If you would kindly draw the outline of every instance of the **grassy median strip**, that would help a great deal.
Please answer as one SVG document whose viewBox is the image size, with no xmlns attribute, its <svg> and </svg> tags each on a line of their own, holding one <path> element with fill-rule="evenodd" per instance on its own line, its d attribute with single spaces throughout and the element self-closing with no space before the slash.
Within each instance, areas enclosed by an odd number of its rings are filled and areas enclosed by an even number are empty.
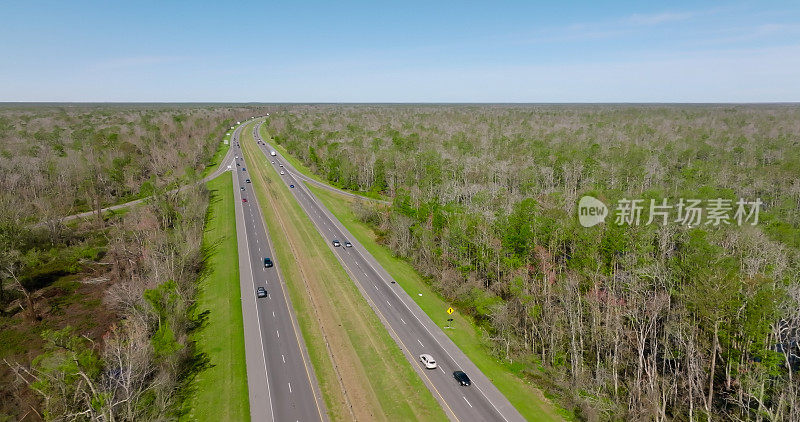
<svg viewBox="0 0 800 422">
<path fill-rule="evenodd" d="M 378 261 L 422 309 L 441 327 L 445 327 L 447 318 L 454 318 L 452 325 L 455 329 L 444 330 L 454 343 L 465 353 L 508 399 L 528 421 L 548 421 L 561 420 L 569 415 L 549 402 L 540 391 L 514 374 L 515 368 L 492 357 L 480 341 L 481 335 L 478 328 L 467 318 L 456 313 L 449 317 L 445 312 L 450 305 L 436 293 L 429 286 L 408 262 L 394 256 L 389 249 L 377 243 L 373 230 L 357 218 L 350 207 L 353 199 L 307 184 L 312 191 L 352 234 Z"/>
<path fill-rule="evenodd" d="M 207 354 L 211 365 L 196 376 L 193 382 L 193 393 L 186 403 L 188 408 L 184 419 L 203 421 L 213 420 L 240 421 L 249 420 L 249 405 L 239 281 L 238 256 L 233 191 L 231 174 L 226 172 L 207 183 L 211 195 L 203 239 L 203 244 L 208 253 L 206 264 L 209 268 L 200 283 L 197 299 L 197 312 L 210 311 L 206 325 L 192 336 L 200 351 Z"/>
<path fill-rule="evenodd" d="M 330 239 L 323 238 L 262 153 L 258 151 L 252 138 L 252 130 L 248 127 L 243 131 L 241 140 L 253 184 L 276 250 L 277 257 L 290 294 L 309 353 L 332 419 L 337 420 L 446 420 L 446 416 L 349 277 L 327 245 Z"/>
</svg>

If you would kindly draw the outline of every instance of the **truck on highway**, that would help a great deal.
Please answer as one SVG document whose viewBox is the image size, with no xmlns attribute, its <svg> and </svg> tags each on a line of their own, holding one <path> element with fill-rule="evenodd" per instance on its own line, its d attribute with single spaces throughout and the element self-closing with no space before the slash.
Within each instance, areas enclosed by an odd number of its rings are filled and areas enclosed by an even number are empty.
<svg viewBox="0 0 800 422">
<path fill-rule="evenodd" d="M 276 156 L 276 151 L 272 150 L 270 152 L 271 157 L 272 156 Z"/>
</svg>

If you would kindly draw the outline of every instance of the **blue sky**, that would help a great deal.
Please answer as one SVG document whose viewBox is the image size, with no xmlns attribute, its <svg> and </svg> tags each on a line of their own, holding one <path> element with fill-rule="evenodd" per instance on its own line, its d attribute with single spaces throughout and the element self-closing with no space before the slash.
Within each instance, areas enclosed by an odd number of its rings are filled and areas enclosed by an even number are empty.
<svg viewBox="0 0 800 422">
<path fill-rule="evenodd" d="M 773 102 L 800 101 L 800 2 L 728 1 L 677 1 L 663 2 L 619 1 L 530 2 L 429 2 L 244 2 L 162 1 L 158 2 L 4 1 L 0 5 L 0 101 L 38 101 L 405 102 Z"/>
</svg>

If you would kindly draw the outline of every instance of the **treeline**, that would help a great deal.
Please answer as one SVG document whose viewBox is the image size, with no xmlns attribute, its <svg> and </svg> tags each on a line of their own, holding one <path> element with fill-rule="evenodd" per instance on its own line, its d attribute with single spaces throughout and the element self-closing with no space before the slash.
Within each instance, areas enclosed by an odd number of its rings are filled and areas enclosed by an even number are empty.
<svg viewBox="0 0 800 422">
<path fill-rule="evenodd" d="M 209 106 L 130 106 L 77 105 L 68 107 L 24 107 L 4 106 L 0 111 L 0 205 L 28 221 L 39 221 L 90 210 L 150 195 L 157 191 L 197 178 L 217 148 L 222 137 L 234 122 L 265 111 L 256 108 Z"/>
<path fill-rule="evenodd" d="M 259 108 L 216 106 L 81 106 L 37 107 L 9 106 L 0 110 L 0 243 L 0 420 L 151 420 L 178 419 L 182 411 L 182 402 L 194 373 L 208 363 L 194 348 L 188 333 L 201 326 L 207 315 L 193 307 L 196 284 L 202 275 L 204 251 L 200 249 L 209 194 L 201 185 L 172 194 L 171 188 L 198 180 L 220 145 L 223 134 L 237 121 L 266 112 Z M 150 197 L 142 206 L 66 224 L 60 218 L 69 214 L 99 208 L 141 197 Z"/>
<path fill-rule="evenodd" d="M 295 106 L 271 114 L 269 126 L 276 139 L 317 173 L 344 188 L 386 194 L 395 200 L 389 212 L 357 206 L 359 216 L 373 225 L 383 242 L 399 255 L 409 258 L 437 289 L 471 314 L 485 330 L 485 343 L 524 374 L 561 397 L 561 402 L 588 420 L 800 420 L 800 350 L 798 344 L 800 321 L 800 212 L 800 107 L 788 106 Z M 723 225 L 646 224 L 650 198 L 677 203 L 679 198 L 708 200 L 718 198 L 763 202 L 758 225 Z M 643 198 L 646 205 L 640 225 L 616 225 L 612 214 L 604 224 L 586 229 L 577 222 L 576 201 L 587 193 L 612 206 L 620 199 Z"/>
</svg>

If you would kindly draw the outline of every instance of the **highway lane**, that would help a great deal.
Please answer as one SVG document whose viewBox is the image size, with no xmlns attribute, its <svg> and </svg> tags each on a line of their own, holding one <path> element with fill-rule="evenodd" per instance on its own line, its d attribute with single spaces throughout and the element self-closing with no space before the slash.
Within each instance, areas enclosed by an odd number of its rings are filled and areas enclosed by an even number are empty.
<svg viewBox="0 0 800 422">
<path fill-rule="evenodd" d="M 236 175 L 234 182 L 236 193 L 237 234 L 244 257 L 240 253 L 240 275 L 248 367 L 248 384 L 251 390 L 251 420 L 296 421 L 313 421 L 328 420 L 324 404 L 280 270 L 280 263 L 276 260 L 273 246 L 251 184 L 247 182 L 250 173 L 244 170 L 248 165 L 243 158 L 241 148 L 234 145 L 236 159 L 233 166 Z M 264 287 L 269 295 L 265 298 L 256 298 L 257 287 Z M 269 269 L 264 267 L 264 257 L 270 257 L 274 266 Z"/>
<path fill-rule="evenodd" d="M 524 421 L 523 417 L 487 378 L 416 304 L 380 265 L 308 189 L 300 180 L 299 174 L 279 153 L 274 157 L 268 153 L 275 148 L 264 142 L 260 148 L 277 172 L 285 171 L 282 177 L 287 185 L 294 185 L 291 191 L 373 309 L 377 314 L 415 369 L 451 419 L 459 421 Z M 461 387 L 452 376 L 454 370 L 464 370 L 472 380 L 472 386 Z M 418 358 L 421 353 L 429 353 L 438 362 L 438 369 L 426 370 Z M 343 246 L 335 247 L 330 243 L 334 239 L 339 240 Z M 352 248 L 343 247 L 345 240 L 353 244 Z M 261 140 L 255 131 L 256 140 Z"/>
<path fill-rule="evenodd" d="M 347 196 L 361 200 L 374 202 L 386 205 L 390 205 L 393 203 L 390 201 L 366 197 L 361 195 L 354 194 L 331 186 L 327 184 L 320 182 L 305 175 L 299 172 L 295 172 L 293 176 L 307 182 L 324 189 L 334 192 L 338 194 Z"/>
</svg>

